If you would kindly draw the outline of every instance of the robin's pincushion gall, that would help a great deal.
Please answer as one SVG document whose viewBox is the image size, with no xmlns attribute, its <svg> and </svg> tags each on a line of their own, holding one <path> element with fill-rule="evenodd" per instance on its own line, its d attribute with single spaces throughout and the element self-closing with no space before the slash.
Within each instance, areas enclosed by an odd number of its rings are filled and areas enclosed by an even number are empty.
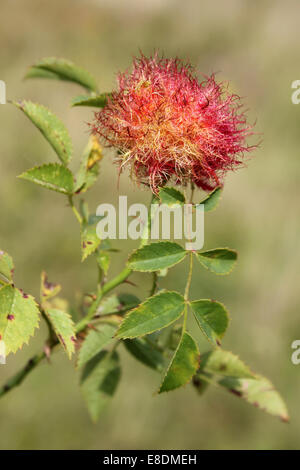
<svg viewBox="0 0 300 470">
<path fill-rule="evenodd" d="M 100 137 L 110 146 L 115 147 L 118 151 L 118 161 L 121 169 L 129 166 L 132 174 L 138 182 L 148 184 L 154 193 L 171 179 L 177 184 L 183 184 L 190 181 L 204 190 L 211 190 L 220 185 L 226 172 L 240 166 L 244 156 L 251 148 L 246 143 L 246 139 L 251 133 L 251 126 L 247 125 L 240 97 L 227 91 L 223 83 L 217 83 L 213 74 L 200 82 L 195 76 L 194 69 L 189 65 L 183 63 L 178 59 L 159 58 L 157 54 L 148 58 L 144 56 L 134 59 L 132 71 L 118 74 L 118 89 L 111 94 L 105 107 L 95 114 L 95 118 L 91 126 L 92 132 Z"/>
</svg>

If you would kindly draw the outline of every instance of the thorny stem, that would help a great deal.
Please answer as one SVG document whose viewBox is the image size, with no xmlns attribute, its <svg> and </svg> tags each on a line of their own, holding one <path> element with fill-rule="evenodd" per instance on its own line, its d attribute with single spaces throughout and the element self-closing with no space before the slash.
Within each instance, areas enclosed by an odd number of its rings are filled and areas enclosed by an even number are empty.
<svg viewBox="0 0 300 470">
<path fill-rule="evenodd" d="M 90 321 L 94 316 L 103 298 L 106 294 L 125 281 L 132 272 L 130 268 L 125 267 L 118 275 L 104 285 L 98 293 L 96 298 L 90 307 L 86 316 L 75 325 L 75 331 L 78 333 L 84 330 Z M 1 397 L 23 382 L 26 377 L 46 356 L 46 352 L 43 351 L 30 359 L 25 366 L 10 379 L 9 379 L 5 385 L 0 388 L 0 397 Z M 149 234 L 149 228 L 151 225 L 151 211 L 149 211 L 149 215 L 148 222 L 145 226 L 145 233 L 142 237 L 140 246 L 143 246 L 147 243 Z M 82 219 L 74 204 L 71 196 L 69 196 L 70 205 L 79 223 L 82 224 Z M 151 202 L 155 199 L 153 195 Z M 57 343 L 56 343 L 51 346 L 54 347 Z"/>
</svg>

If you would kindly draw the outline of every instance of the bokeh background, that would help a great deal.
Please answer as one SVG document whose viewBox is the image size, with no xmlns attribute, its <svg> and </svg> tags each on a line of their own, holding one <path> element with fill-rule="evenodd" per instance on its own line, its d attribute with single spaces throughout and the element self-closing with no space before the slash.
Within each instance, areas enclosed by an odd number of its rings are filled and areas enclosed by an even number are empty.
<svg viewBox="0 0 300 470">
<path fill-rule="evenodd" d="M 256 371 L 269 377 L 287 401 L 291 417 L 290 424 L 284 424 L 225 392 L 211 389 L 200 398 L 191 387 L 161 396 L 152 396 L 161 378 L 132 359 L 122 351 L 123 379 L 114 400 L 95 426 L 91 423 L 79 392 L 77 372 L 62 353 L 54 354 L 51 367 L 45 364 L 34 371 L 21 387 L 4 397 L 0 403 L 0 449 L 136 449 L 182 448 L 214 449 L 298 449 L 300 428 L 300 368 L 291 363 L 291 342 L 300 337 L 299 308 L 299 247 L 300 107 L 291 103 L 291 82 L 300 78 L 299 41 L 299 22 L 300 6 L 298 0 L 228 0 L 221 2 L 214 0 L 81 0 L 53 0 L 47 3 L 36 0 L 0 0 L 0 79 L 6 82 L 8 99 L 27 98 L 46 104 L 64 120 L 73 138 L 75 150 L 73 169 L 78 166 L 80 155 L 88 136 L 86 123 L 92 116 L 92 109 L 69 108 L 70 99 L 82 91 L 75 85 L 52 81 L 22 81 L 27 66 L 46 56 L 65 57 L 88 69 L 98 77 L 100 89 L 107 92 L 115 86 L 117 70 L 130 67 L 131 57 L 141 49 L 146 55 L 158 49 L 166 55 L 190 60 L 203 73 L 218 72 L 218 78 L 230 81 L 233 89 L 245 98 L 251 121 L 257 121 L 256 129 L 264 140 L 247 167 L 227 179 L 222 201 L 217 211 L 206 216 L 206 248 L 228 246 L 238 249 L 240 256 L 238 266 L 229 277 L 218 277 L 198 267 L 193 280 L 192 296 L 217 298 L 225 303 L 231 313 L 232 321 L 222 347 L 238 353 Z M 63 197 L 16 178 L 20 173 L 36 164 L 55 160 L 55 154 L 32 124 L 15 107 L 8 105 L 0 105 L 1 168 L 0 173 L 0 246 L 14 257 L 16 268 L 16 285 L 38 296 L 40 271 L 46 269 L 51 279 L 63 283 L 63 295 L 75 306 L 80 293 L 90 291 L 97 279 L 93 260 L 80 263 L 78 226 Z M 133 186 L 124 175 L 117 190 L 117 170 L 108 153 L 101 167 L 101 179 L 87 197 L 93 210 L 100 202 L 115 202 L 119 194 L 128 194 L 130 202 L 145 202 L 149 195 Z M 42 327 L 36 338 L 4 366 L 0 366 L 0 377 L 2 382 L 21 366 L 31 354 L 42 346 L 47 331 Z M 181 267 L 175 267 L 162 286 L 183 289 L 184 278 Z M 134 277 L 139 295 L 150 287 L 147 274 Z M 126 252 L 115 256 L 111 272 L 115 274 L 126 259 Z M 135 243 L 121 243 L 118 248 L 131 249 Z"/>
</svg>

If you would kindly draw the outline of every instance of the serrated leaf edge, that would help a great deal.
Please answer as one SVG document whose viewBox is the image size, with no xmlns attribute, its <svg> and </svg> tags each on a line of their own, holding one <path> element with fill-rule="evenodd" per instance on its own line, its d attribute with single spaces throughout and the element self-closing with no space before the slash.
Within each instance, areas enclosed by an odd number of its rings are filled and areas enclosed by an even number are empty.
<svg viewBox="0 0 300 470">
<path fill-rule="evenodd" d="M 198 359 L 198 366 L 194 373 L 196 373 L 199 368 L 200 364 L 200 353 L 198 345 L 192 336 L 186 330 L 182 335 L 176 349 L 163 377 L 160 385 L 158 389 L 154 394 L 168 393 L 178 389 L 179 388 L 184 387 L 191 382 L 192 378 L 193 378 L 194 374 L 184 383 L 175 387 L 170 390 L 165 390 L 161 391 L 162 386 L 171 367 L 178 351 L 180 347 L 182 339 L 184 334 L 187 334 L 192 340 L 196 346 Z"/>
<path fill-rule="evenodd" d="M 228 275 L 232 272 L 236 265 L 238 260 L 238 252 L 237 250 L 226 247 L 217 247 L 219 248 L 215 248 L 207 250 L 200 252 L 193 252 L 200 263 L 202 267 L 203 267 L 210 272 L 218 276 L 224 276 Z M 212 251 L 216 251 L 217 250 L 227 250 L 235 253 L 237 257 L 236 257 L 230 270 L 225 273 L 218 273 L 210 269 L 201 262 L 199 255 Z"/>
<path fill-rule="evenodd" d="M 41 317 L 40 315 L 37 317 L 37 321 L 36 323 L 33 327 L 32 333 L 27 339 L 27 341 L 24 341 L 21 346 L 13 350 L 14 349 L 10 349 L 8 353 L 7 351 L 7 355 L 11 353 L 15 354 L 17 352 L 22 349 L 24 345 L 28 345 L 30 340 L 34 335 L 35 330 L 39 327 Z M 28 294 L 27 293 L 28 298 L 33 301 L 33 302 L 39 313 L 40 314 L 40 311 L 39 306 L 35 299 L 32 295 Z M 0 288 L 0 290 L 10 285 L 15 289 L 22 295 L 24 295 L 23 294 L 22 290 L 16 287 L 12 284 L 7 284 L 7 285 Z"/>
<path fill-rule="evenodd" d="M 210 193 L 198 204 L 196 205 L 205 204 L 205 202 L 209 200 L 212 195 L 213 195 L 219 188 L 221 193 L 220 195 L 215 206 L 211 209 L 204 211 L 207 213 L 215 211 L 218 207 L 223 197 L 223 186 L 219 186 L 216 188 Z"/>
<path fill-rule="evenodd" d="M 68 81 L 72 83 L 74 83 L 82 87 L 87 90 L 95 92 L 97 91 L 97 83 L 96 79 L 91 72 L 88 71 L 82 67 L 77 65 L 71 61 L 67 59 L 62 58 L 53 56 L 49 57 L 47 57 L 37 62 L 37 64 L 34 64 L 29 67 L 27 73 L 32 68 L 40 69 L 57 75 L 59 80 L 62 80 L 59 73 L 49 69 L 50 65 L 44 64 L 41 62 L 48 60 L 58 61 L 62 61 L 66 63 L 68 65 L 74 67 L 78 70 L 79 70 L 88 76 L 94 84 L 94 87 L 92 88 L 88 86 L 82 84 L 77 81 L 69 79 L 64 79 L 64 81 Z"/>
<path fill-rule="evenodd" d="M 129 256 L 126 264 L 128 268 L 129 268 L 136 272 L 156 272 L 162 270 L 160 269 L 155 270 L 141 269 L 136 269 L 131 267 L 129 263 L 130 263 L 130 259 L 132 255 L 133 255 L 147 246 L 161 244 L 170 244 L 179 246 L 183 251 L 181 253 L 185 253 L 182 259 L 177 261 L 171 265 L 166 268 L 162 268 L 164 269 L 168 269 L 178 264 L 183 261 L 187 254 L 187 252 L 182 246 L 175 242 L 165 241 L 158 241 L 160 242 L 156 242 L 150 243 L 139 248 L 133 250 Z"/>
<path fill-rule="evenodd" d="M 224 336 L 228 328 L 231 321 L 231 317 L 227 309 L 223 303 L 222 302 L 211 299 L 198 299 L 196 300 L 188 302 L 193 313 L 195 319 L 200 329 L 209 342 L 209 343 L 213 345 L 214 347 L 219 348 L 221 347 L 221 343 L 219 344 L 214 343 L 208 336 L 199 323 L 194 311 L 192 307 L 192 303 L 204 300 L 202 301 L 209 301 L 221 305 L 225 311 L 227 315 L 228 323 L 226 329 L 226 331 L 220 336 L 221 340 Z"/>
<path fill-rule="evenodd" d="M 46 163 L 41 165 L 37 165 L 33 167 L 19 175 L 17 177 L 36 184 L 47 189 L 53 189 L 53 190 L 62 194 L 71 195 L 74 193 L 72 192 L 70 193 L 66 191 L 64 191 L 56 189 L 61 187 L 56 186 L 51 183 L 48 183 L 46 181 L 44 186 L 39 180 L 35 180 L 34 178 L 27 178 L 26 174 L 37 169 L 39 169 L 47 167 L 57 167 L 62 168 L 68 172 L 69 172 L 72 177 L 73 183 L 73 190 L 74 188 L 74 177 L 70 169 L 65 166 L 65 165 L 55 162 L 51 163 Z M 46 185 L 49 185 L 49 188 L 46 187 Z"/>
<path fill-rule="evenodd" d="M 67 155 L 67 159 L 65 163 L 61 158 L 61 157 L 53 147 L 51 143 L 46 139 L 51 147 L 58 157 L 64 166 L 67 166 L 70 161 L 72 158 L 74 151 L 72 140 L 69 132 L 64 122 L 53 112 L 47 107 L 45 105 L 29 100 L 24 99 L 22 100 L 16 101 L 12 101 L 12 105 L 13 104 L 21 110 L 28 118 L 30 120 L 30 116 L 28 116 L 24 108 L 24 104 L 25 104 L 29 103 L 44 109 L 46 111 L 51 115 L 57 119 L 57 120 L 64 128 L 69 140 L 70 150 L 70 155 Z M 35 126 L 43 136 L 43 132 L 33 123 Z"/>
<path fill-rule="evenodd" d="M 133 309 L 128 311 L 125 315 L 122 322 L 119 327 L 115 335 L 116 338 L 123 339 L 128 339 L 141 338 L 150 334 L 156 331 L 160 331 L 165 328 L 167 327 L 179 319 L 182 315 L 184 311 L 185 305 L 184 297 L 179 293 L 175 291 L 168 291 L 164 290 L 163 292 L 161 291 L 155 295 L 150 297 Z M 118 333 L 121 328 L 122 324 L 125 322 L 126 318 L 130 316 L 130 314 L 139 308 L 144 304 L 148 302 L 149 302 L 149 300 L 162 295 L 166 293 L 168 294 L 173 293 L 174 293 L 182 297 L 183 303 L 183 307 L 182 311 L 178 317 L 174 320 L 173 320 L 161 328 L 157 329 L 155 329 L 140 336 L 119 336 Z"/>
</svg>

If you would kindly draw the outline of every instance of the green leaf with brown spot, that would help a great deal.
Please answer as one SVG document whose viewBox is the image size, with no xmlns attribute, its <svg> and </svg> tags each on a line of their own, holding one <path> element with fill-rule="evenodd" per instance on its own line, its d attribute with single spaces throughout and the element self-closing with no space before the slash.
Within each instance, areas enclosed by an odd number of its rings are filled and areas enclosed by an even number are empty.
<svg viewBox="0 0 300 470">
<path fill-rule="evenodd" d="M 171 361 L 159 390 L 159 393 L 170 391 L 180 387 L 188 383 L 196 372 L 199 366 L 199 351 L 197 345 L 192 337 L 188 332 L 184 332 L 177 348 Z"/>
<path fill-rule="evenodd" d="M 61 290 L 61 285 L 49 281 L 48 278 L 47 274 L 44 270 L 41 275 L 40 297 L 41 304 L 42 303 L 57 295 Z"/>
<path fill-rule="evenodd" d="M 55 151 L 63 164 L 67 165 L 71 159 L 73 150 L 71 139 L 69 134 L 65 126 L 59 118 L 47 108 L 39 104 L 24 100 L 19 102 L 13 102 L 31 121 L 40 131 Z"/>
<path fill-rule="evenodd" d="M 30 337 L 33 336 L 35 330 L 38 326 L 40 317 L 39 309 L 33 297 L 24 293 L 18 289 L 10 285 L 6 285 L 0 289 L 0 339 L 4 341 L 7 355 L 11 352 L 15 353 L 18 349 L 22 347 L 24 343 L 28 343 Z"/>
<path fill-rule="evenodd" d="M 62 310 L 56 309 L 46 309 L 45 312 L 59 340 L 67 354 L 70 359 L 75 350 L 76 337 L 75 328 L 74 324 L 70 315 Z"/>
<path fill-rule="evenodd" d="M 229 323 L 229 316 L 227 311 L 223 305 L 219 302 L 207 299 L 200 299 L 202 300 L 191 301 L 191 307 L 197 322 L 200 328 L 209 341 L 216 346 L 220 346 L 221 340 L 225 333 Z"/>
<path fill-rule="evenodd" d="M 63 194 L 69 195 L 73 194 L 74 186 L 73 176 L 70 170 L 62 165 L 55 163 L 51 163 L 29 169 L 18 177 L 30 181 L 43 187 Z"/>
<path fill-rule="evenodd" d="M 253 373 L 250 369 L 239 357 L 228 351 L 218 349 L 201 355 L 200 371 L 197 375 L 198 379 L 206 381 L 213 385 L 220 386 L 231 392 L 234 395 L 243 399 L 253 405 L 272 415 L 277 416 L 284 421 L 288 421 L 289 419 L 287 408 L 282 398 L 268 379 L 259 375 Z"/>
<path fill-rule="evenodd" d="M 82 258 L 82 262 L 90 255 L 96 251 L 102 240 L 98 236 L 96 231 L 97 223 L 96 225 L 92 219 L 88 222 L 82 222 L 81 231 L 81 246 Z"/>
<path fill-rule="evenodd" d="M 183 313 L 185 306 L 184 298 L 178 293 L 165 291 L 149 298 L 136 308 L 127 313 L 116 335 L 119 338 L 131 338 L 143 336 L 166 327 L 178 319 Z"/>
<path fill-rule="evenodd" d="M 12 282 L 13 281 L 14 267 L 14 263 L 12 257 L 7 253 L 1 250 L 0 251 L 0 275 L 4 277 L 8 282 Z M 0 281 L 1 283 L 1 279 L 0 277 Z"/>
<path fill-rule="evenodd" d="M 226 376 L 236 377 L 241 378 L 253 378 L 256 376 L 245 363 L 236 355 L 229 351 L 218 348 L 213 351 L 201 354 L 201 362 L 200 369 L 206 373 L 213 374 L 220 374 Z"/>
<path fill-rule="evenodd" d="M 199 261 L 203 266 L 212 272 L 222 275 L 229 274 L 235 266 L 237 259 L 237 252 L 234 250 L 226 248 L 219 248 L 201 252 L 199 252 L 196 254 Z"/>
<path fill-rule="evenodd" d="M 97 82 L 93 76 L 83 68 L 76 65 L 70 61 L 62 58 L 49 57 L 41 60 L 29 68 L 25 78 L 47 78 L 73 82 L 82 86 L 86 89 L 92 91 L 97 91 Z"/>
<path fill-rule="evenodd" d="M 285 403 L 270 381 L 264 377 L 256 376 L 256 379 L 227 377 L 219 380 L 218 384 L 231 392 L 232 394 L 245 400 L 256 407 L 274 416 L 279 417 L 282 421 L 287 422 L 289 421 L 288 411 Z"/>
</svg>

